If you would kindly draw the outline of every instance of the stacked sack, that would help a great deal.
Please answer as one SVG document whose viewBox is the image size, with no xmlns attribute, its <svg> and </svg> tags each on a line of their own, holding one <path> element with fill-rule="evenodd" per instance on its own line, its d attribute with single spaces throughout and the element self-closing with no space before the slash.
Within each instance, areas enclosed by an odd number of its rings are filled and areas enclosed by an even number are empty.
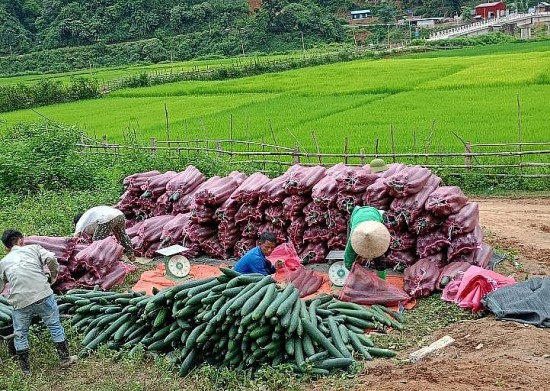
<svg viewBox="0 0 550 391">
<path fill-rule="evenodd" d="M 64 292 L 76 288 L 92 288 L 98 285 L 102 290 L 107 290 L 122 282 L 128 273 L 135 270 L 134 266 L 126 264 L 120 261 L 124 248 L 111 237 L 91 243 L 82 239 L 59 237 L 31 236 L 24 239 L 26 244 L 37 244 L 54 253 L 59 263 L 58 275 L 53 289 L 58 292 Z"/>
<path fill-rule="evenodd" d="M 306 167 L 298 165 L 291 166 L 284 174 L 272 179 L 258 172 L 249 177 L 235 171 L 225 177 L 213 177 L 207 180 L 193 165 L 181 173 L 169 173 L 149 172 L 130 176 L 125 179 L 126 190 L 116 207 L 123 211 L 128 219 L 128 231 L 138 255 L 151 256 L 158 248 L 181 242 L 190 249 L 186 255 L 195 256 L 204 253 L 218 258 L 239 257 L 256 245 L 257 236 L 266 231 L 275 233 L 279 241 L 291 241 L 305 262 L 323 262 L 328 251 L 345 249 L 349 217 L 355 206 L 369 205 L 386 211 L 384 221 L 391 234 L 390 250 L 377 261 L 397 270 L 406 269 L 407 290 L 416 296 L 431 289 L 431 276 L 436 275 L 447 265 L 461 262 L 486 268 L 492 256 L 492 249 L 484 243 L 477 203 L 470 201 L 457 186 L 441 186 L 441 179 L 426 168 L 393 163 L 384 172 L 374 173 L 370 166 L 354 167 L 339 164 L 327 169 L 320 166 Z M 429 288 L 424 288 L 422 281 L 430 276 Z M 160 183 L 167 183 L 163 192 Z"/>
</svg>

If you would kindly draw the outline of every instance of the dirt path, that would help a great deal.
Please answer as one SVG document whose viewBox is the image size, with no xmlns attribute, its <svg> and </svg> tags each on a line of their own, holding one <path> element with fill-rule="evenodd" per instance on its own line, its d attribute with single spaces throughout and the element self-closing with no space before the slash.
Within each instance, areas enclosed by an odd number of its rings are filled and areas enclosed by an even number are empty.
<svg viewBox="0 0 550 391">
<path fill-rule="evenodd" d="M 456 323 L 432 336 L 431 342 L 447 334 L 456 339 L 455 343 L 437 355 L 432 356 L 416 364 L 406 363 L 408 354 L 416 349 L 400 353 L 397 361 L 392 363 L 377 360 L 369 364 L 364 373 L 355 379 L 353 389 L 360 390 L 378 390 L 437 391 L 447 389 L 457 391 L 484 390 L 542 390 L 550 388 L 550 330 L 509 322 L 498 322 L 492 316 L 476 320 Z M 526 275 L 550 275 L 550 198 L 531 199 L 478 199 L 480 206 L 480 220 L 486 234 L 486 239 L 491 245 L 516 252 Z M 512 266 L 502 265 L 502 273 L 514 271 Z M 320 385 L 318 389 L 326 389 L 325 385 Z"/>
<path fill-rule="evenodd" d="M 523 266 L 527 274 L 546 275 L 550 274 L 550 198 L 525 199 L 476 199 L 480 206 L 480 221 L 485 233 L 487 242 L 496 247 L 504 248 L 517 251 L 519 261 Z"/>
</svg>

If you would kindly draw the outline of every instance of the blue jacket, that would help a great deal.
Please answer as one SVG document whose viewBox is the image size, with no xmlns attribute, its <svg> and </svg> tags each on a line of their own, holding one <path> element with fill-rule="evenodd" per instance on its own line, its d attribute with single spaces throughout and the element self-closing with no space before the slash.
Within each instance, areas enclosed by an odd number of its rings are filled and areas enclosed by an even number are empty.
<svg viewBox="0 0 550 391">
<path fill-rule="evenodd" d="M 269 260 L 266 259 L 259 246 L 257 246 L 249 251 L 238 261 L 234 267 L 234 270 L 242 274 L 246 274 L 257 273 L 264 275 L 273 274 L 276 270 Z"/>
</svg>

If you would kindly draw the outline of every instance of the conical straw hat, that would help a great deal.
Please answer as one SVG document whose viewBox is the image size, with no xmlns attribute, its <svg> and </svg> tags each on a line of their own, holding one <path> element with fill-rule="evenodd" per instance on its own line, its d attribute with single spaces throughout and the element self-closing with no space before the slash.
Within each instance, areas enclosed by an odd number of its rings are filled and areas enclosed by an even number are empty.
<svg viewBox="0 0 550 391">
<path fill-rule="evenodd" d="M 384 160 L 379 158 L 376 158 L 371 161 L 369 165 L 372 172 L 377 173 L 385 171 L 389 168 L 388 167 Z"/>
<path fill-rule="evenodd" d="M 357 226 L 353 231 L 351 235 L 351 245 L 354 251 L 360 256 L 367 259 L 377 258 L 382 255 L 388 250 L 390 242 L 390 234 L 387 228 L 382 223 L 374 221 L 368 221 L 358 224 Z"/>
</svg>

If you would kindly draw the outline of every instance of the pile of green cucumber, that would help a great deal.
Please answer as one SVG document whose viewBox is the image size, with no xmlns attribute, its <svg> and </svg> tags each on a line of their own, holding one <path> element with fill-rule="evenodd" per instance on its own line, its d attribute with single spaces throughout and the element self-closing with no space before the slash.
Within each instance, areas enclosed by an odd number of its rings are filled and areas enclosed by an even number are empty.
<svg viewBox="0 0 550 391">
<path fill-rule="evenodd" d="M 84 335 L 82 355 L 105 343 L 112 349 L 136 349 L 140 347 L 147 351 L 168 354 L 180 367 L 180 373 L 183 377 L 200 362 L 244 370 L 256 370 L 262 365 L 291 364 L 295 371 L 324 375 L 335 369 L 348 369 L 358 355 L 369 361 L 373 356 L 393 357 L 396 352 L 375 347 L 371 339 L 364 334 L 365 329 L 402 328 L 403 316 L 382 306 L 373 306 L 369 309 L 352 303 L 340 302 L 330 295 L 323 295 L 307 300 L 300 299 L 298 290 L 291 284 L 280 286 L 271 277 L 254 274 L 242 275 L 230 269 L 221 268 L 222 276 L 193 280 L 159 291 L 153 296 L 146 296 L 140 293 L 120 293 L 89 290 L 73 290 L 58 298 L 60 312 L 71 316 L 72 325 Z"/>
<path fill-rule="evenodd" d="M 4 296 L 0 295 L 0 328 L 2 328 L 8 326 L 12 324 L 12 317 L 13 307 L 9 304 L 7 300 Z"/>
</svg>

